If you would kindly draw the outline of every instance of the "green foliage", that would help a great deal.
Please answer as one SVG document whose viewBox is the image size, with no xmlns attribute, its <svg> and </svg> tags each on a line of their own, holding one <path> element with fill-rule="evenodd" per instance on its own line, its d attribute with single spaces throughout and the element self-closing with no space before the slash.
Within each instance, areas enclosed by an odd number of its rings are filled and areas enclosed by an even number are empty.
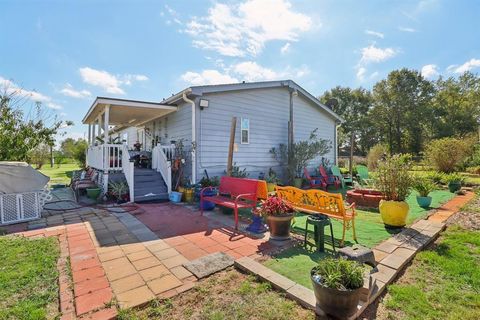
<svg viewBox="0 0 480 320">
<path fill-rule="evenodd" d="M 391 156 L 387 156 L 384 161 L 379 162 L 375 178 L 375 187 L 384 194 L 387 200 L 398 201 L 405 201 L 410 192 L 410 188 L 412 187 L 413 180 L 409 172 L 410 166 L 410 156 L 398 154 Z"/>
<path fill-rule="evenodd" d="M 268 183 L 278 184 L 279 180 L 275 171 L 271 168 L 270 167 L 268 173 L 265 177 L 265 181 Z"/>
<path fill-rule="evenodd" d="M 423 176 L 426 178 L 432 181 L 433 183 L 438 184 L 443 183 L 443 178 L 444 180 L 445 173 L 440 172 L 436 171 L 430 171 L 432 172 L 428 172 Z"/>
<path fill-rule="evenodd" d="M 289 156 L 288 147 L 284 144 L 280 144 L 278 148 L 273 147 L 270 152 L 274 159 L 278 161 L 281 166 L 287 165 L 287 174 L 291 182 L 295 178 L 301 178 L 303 175 L 303 171 L 310 161 L 320 156 L 327 154 L 331 149 L 331 142 L 325 139 L 319 138 L 317 134 L 318 129 L 314 129 L 311 133 L 309 139 L 296 142 L 293 144 L 290 157 Z"/>
<path fill-rule="evenodd" d="M 437 188 L 437 185 L 431 180 L 427 178 L 418 176 L 414 178 L 413 188 L 418 192 L 421 197 L 425 197 L 429 196 L 429 194 Z"/>
<path fill-rule="evenodd" d="M 10 88 L 0 88 L 0 159 L 11 161 L 28 161 L 30 152 L 40 145 L 44 144 L 49 145 L 53 145 L 55 136 L 62 125 L 72 125 L 70 121 L 64 122 L 57 120 L 57 118 L 47 113 L 40 103 L 36 103 L 35 107 L 27 113 L 28 117 L 22 111 L 25 107 L 28 97 L 22 95 L 21 90 L 10 90 Z"/>
<path fill-rule="evenodd" d="M 472 167 L 468 167 L 466 168 L 466 172 L 473 174 L 478 174 L 476 175 L 480 174 L 480 166 L 474 166 Z"/>
<path fill-rule="evenodd" d="M 129 193 L 129 188 L 128 184 L 125 180 L 122 180 L 118 181 L 110 181 L 108 185 L 109 193 L 114 196 L 117 200 L 121 200 L 123 196 Z"/>
<path fill-rule="evenodd" d="M 33 149 L 28 152 L 28 162 L 31 164 L 35 164 L 36 168 L 37 169 L 41 169 L 44 164 L 50 160 L 50 146 L 46 145 L 47 144 L 42 143 Z"/>
<path fill-rule="evenodd" d="M 442 172 L 449 173 L 454 171 L 457 167 L 466 157 L 468 153 L 468 146 L 465 140 L 450 137 L 436 140 L 430 142 L 425 151 L 425 159 L 430 165 L 434 167 L 438 170 Z"/>
<path fill-rule="evenodd" d="M 457 173 L 451 173 L 449 174 L 445 174 L 442 179 L 442 183 L 447 185 L 452 182 L 459 182 L 463 184 L 465 180 L 465 177 Z"/>
<path fill-rule="evenodd" d="M 202 177 L 202 178 L 199 182 L 199 183 L 203 188 L 208 187 L 215 187 L 219 186 L 220 182 L 220 180 L 218 176 L 215 176 L 210 178 L 205 176 L 206 177 Z"/>
<path fill-rule="evenodd" d="M 81 138 L 76 140 L 72 138 L 68 138 L 61 142 L 60 150 L 65 156 L 65 157 L 74 159 L 83 169 L 86 164 L 86 151 L 88 147 L 87 141 Z"/>
<path fill-rule="evenodd" d="M 383 158 L 387 153 L 387 147 L 382 144 L 377 144 L 371 148 L 368 152 L 367 157 L 367 165 L 370 170 L 372 170 L 376 169 L 379 160 Z"/>
<path fill-rule="evenodd" d="M 364 282 L 363 277 L 364 271 L 364 267 L 355 261 L 343 259 L 343 258 L 338 259 L 332 258 L 327 258 L 320 261 L 317 267 L 312 270 L 312 275 L 316 275 L 320 276 L 320 283 L 329 288 L 340 290 L 354 290 L 362 287 Z"/>
<path fill-rule="evenodd" d="M 381 137 L 386 137 L 385 141 L 391 153 L 419 153 L 422 149 L 427 125 L 431 120 L 431 106 L 435 91 L 433 84 L 429 81 L 423 78 L 420 72 L 404 68 L 390 72 L 386 80 L 382 80 L 375 84 L 373 89 L 374 107 L 371 114 L 377 135 Z"/>
<path fill-rule="evenodd" d="M 246 170 L 246 168 L 243 168 L 243 169 L 236 165 L 236 163 L 233 163 L 231 177 L 243 178 L 247 178 L 249 175 L 249 174 Z M 227 174 L 226 170 L 225 172 L 224 170 L 224 174 Z"/>
</svg>

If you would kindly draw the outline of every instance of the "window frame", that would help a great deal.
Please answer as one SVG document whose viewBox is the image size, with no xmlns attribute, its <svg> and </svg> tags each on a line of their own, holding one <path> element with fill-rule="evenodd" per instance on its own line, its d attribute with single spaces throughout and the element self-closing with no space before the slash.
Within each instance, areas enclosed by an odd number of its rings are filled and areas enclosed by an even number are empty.
<svg viewBox="0 0 480 320">
<path fill-rule="evenodd" d="M 250 144 L 250 122 L 249 118 L 243 118 L 242 116 L 240 124 L 240 141 L 242 145 L 246 145 Z M 248 141 L 244 142 L 243 137 L 243 131 L 245 130 L 247 133 L 247 140 Z M 245 129 L 243 128 L 243 124 L 244 120 L 247 120 L 248 126 L 249 127 Z"/>
</svg>

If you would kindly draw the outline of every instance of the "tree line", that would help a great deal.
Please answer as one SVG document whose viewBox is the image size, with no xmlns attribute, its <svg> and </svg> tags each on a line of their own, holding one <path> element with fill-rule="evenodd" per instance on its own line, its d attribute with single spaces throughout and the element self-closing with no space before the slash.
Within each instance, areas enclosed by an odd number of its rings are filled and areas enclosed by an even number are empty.
<svg viewBox="0 0 480 320">
<path fill-rule="evenodd" d="M 350 148 L 352 139 L 354 145 L 355 153 L 364 155 L 376 144 L 384 144 L 390 153 L 408 153 L 417 155 L 422 153 L 430 141 L 446 137 L 464 138 L 478 131 L 480 115 L 480 77 L 470 72 L 466 72 L 458 77 L 439 78 L 433 81 L 424 78 L 419 71 L 403 68 L 389 73 L 386 79 L 378 81 L 371 90 L 338 86 L 326 92 L 318 99 L 329 106 L 346 121 L 339 127 L 339 146 Z"/>
</svg>

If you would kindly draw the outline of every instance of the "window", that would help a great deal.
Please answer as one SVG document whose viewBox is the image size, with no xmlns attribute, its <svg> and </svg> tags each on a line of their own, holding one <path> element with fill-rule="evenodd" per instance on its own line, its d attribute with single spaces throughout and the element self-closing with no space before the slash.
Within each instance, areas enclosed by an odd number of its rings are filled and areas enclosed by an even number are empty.
<svg viewBox="0 0 480 320">
<path fill-rule="evenodd" d="M 249 144 L 249 119 L 241 118 L 241 144 Z"/>
</svg>

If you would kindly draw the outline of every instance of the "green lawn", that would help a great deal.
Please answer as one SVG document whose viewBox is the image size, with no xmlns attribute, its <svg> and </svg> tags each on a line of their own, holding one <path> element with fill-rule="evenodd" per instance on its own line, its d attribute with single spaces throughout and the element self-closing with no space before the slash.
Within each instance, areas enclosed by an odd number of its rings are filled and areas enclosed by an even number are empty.
<svg viewBox="0 0 480 320">
<path fill-rule="evenodd" d="M 70 183 L 71 173 L 76 170 L 80 170 L 80 168 L 77 164 L 73 163 L 71 164 L 63 164 L 59 166 L 55 165 L 52 169 L 49 165 L 44 165 L 39 171 L 44 174 L 50 177 L 50 184 L 62 183 L 66 184 Z"/>
<path fill-rule="evenodd" d="M 311 287 L 309 272 L 325 254 L 321 254 L 307 250 L 302 247 L 288 249 L 271 259 L 266 261 L 265 265 L 275 271 L 307 287 Z M 386 229 L 378 212 L 357 210 L 357 216 L 355 221 L 358 243 L 364 246 L 371 248 L 392 235 L 400 231 L 399 229 Z M 407 224 L 410 224 L 416 220 L 426 216 L 427 210 L 420 208 L 416 202 L 416 194 L 411 194 L 407 200 L 410 208 Z M 443 203 L 453 198 L 454 194 L 447 191 L 437 190 L 432 193 L 432 208 L 438 207 Z M 303 236 L 307 215 L 298 215 L 295 219 L 292 231 Z M 336 220 L 332 219 L 332 221 L 336 243 L 341 239 L 342 231 L 342 223 Z M 345 245 L 353 245 L 352 230 L 347 230 Z M 327 252 L 331 251 L 331 245 L 327 242 L 326 247 Z M 326 230 L 326 238 L 329 239 L 330 232 Z M 309 230 L 313 232 L 313 228 L 311 225 Z"/>
<path fill-rule="evenodd" d="M 480 239 L 478 231 L 470 231 L 456 227 L 451 227 L 443 234 L 433 247 L 418 254 L 415 258 L 412 265 L 398 282 L 388 287 L 388 294 L 383 302 L 387 319 L 433 319 L 480 319 Z"/>
<path fill-rule="evenodd" d="M 58 315 L 58 274 L 56 264 L 59 257 L 58 241 L 54 238 L 47 238 L 31 240 L 19 237 L 2 236 L 0 242 L 0 319 L 20 319 L 24 320 L 55 319 Z"/>
<path fill-rule="evenodd" d="M 465 180 L 465 185 L 470 186 L 479 186 L 480 184 L 480 175 L 468 173 L 466 172 L 460 172 L 461 175 L 464 176 Z M 426 175 L 429 173 L 436 172 L 432 170 L 416 170 L 410 172 L 415 175 L 422 176 Z"/>
</svg>

